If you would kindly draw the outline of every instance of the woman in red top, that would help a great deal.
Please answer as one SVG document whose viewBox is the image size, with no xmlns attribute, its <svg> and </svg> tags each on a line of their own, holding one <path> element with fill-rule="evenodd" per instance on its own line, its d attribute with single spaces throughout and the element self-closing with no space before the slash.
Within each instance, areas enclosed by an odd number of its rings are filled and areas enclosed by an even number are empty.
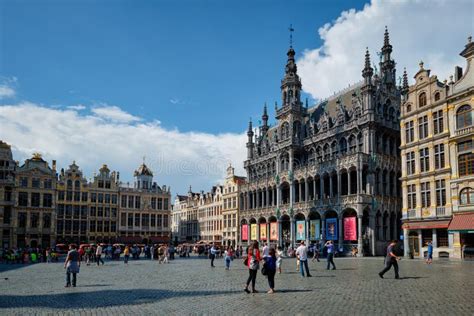
<svg viewBox="0 0 474 316">
<path fill-rule="evenodd" d="M 247 255 L 247 264 L 249 271 L 249 276 L 244 290 L 246 293 L 250 293 L 250 292 L 248 288 L 250 282 L 252 282 L 252 293 L 257 293 L 257 290 L 255 290 L 255 285 L 257 273 L 259 269 L 259 263 L 261 260 L 259 248 L 258 241 L 254 241 L 252 245 L 249 247 Z"/>
</svg>

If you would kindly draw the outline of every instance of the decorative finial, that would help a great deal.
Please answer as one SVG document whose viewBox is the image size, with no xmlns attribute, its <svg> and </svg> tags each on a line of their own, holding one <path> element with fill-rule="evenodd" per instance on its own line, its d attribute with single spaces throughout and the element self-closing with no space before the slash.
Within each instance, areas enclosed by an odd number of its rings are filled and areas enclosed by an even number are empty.
<svg viewBox="0 0 474 316">
<path fill-rule="evenodd" d="M 389 35 L 388 28 L 389 27 L 385 26 L 384 39 L 384 46 L 388 46 L 390 45 L 389 40 Z"/>
<path fill-rule="evenodd" d="M 305 103 L 307 109 L 308 107 L 308 98 L 306 98 Z"/>
<path fill-rule="evenodd" d="M 469 36 L 468 39 L 468 44 L 472 42 L 472 36 Z"/>
<path fill-rule="evenodd" d="M 422 69 L 424 68 L 424 62 L 421 60 L 419 64 L 421 70 Z"/>
<path fill-rule="evenodd" d="M 145 155 L 142 157 L 143 161 L 143 165 L 145 165 L 146 156 Z"/>
<path fill-rule="evenodd" d="M 294 28 L 293 28 L 291 23 L 289 28 L 290 36 L 290 47 L 292 47 L 293 41 L 293 37 L 292 35 L 294 31 Z"/>
</svg>

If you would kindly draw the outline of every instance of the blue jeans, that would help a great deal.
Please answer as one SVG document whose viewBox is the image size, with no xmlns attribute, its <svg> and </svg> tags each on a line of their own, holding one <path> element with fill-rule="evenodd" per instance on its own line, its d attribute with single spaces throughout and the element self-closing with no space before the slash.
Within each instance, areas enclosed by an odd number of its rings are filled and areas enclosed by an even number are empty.
<svg viewBox="0 0 474 316">
<path fill-rule="evenodd" d="M 333 259 L 334 255 L 333 253 L 328 253 L 327 256 L 327 267 L 328 271 L 330 268 L 331 263 L 334 270 L 335 269 L 336 269 Z"/>
<path fill-rule="evenodd" d="M 70 286 L 71 284 L 71 273 L 69 272 L 67 272 L 66 275 L 66 285 Z M 74 286 L 76 286 L 76 282 L 77 278 L 76 279 L 77 274 L 76 273 L 72 273 L 72 284 Z"/>
<path fill-rule="evenodd" d="M 232 257 L 226 257 L 225 260 L 226 268 L 230 268 L 231 258 Z"/>
<path fill-rule="evenodd" d="M 300 271 L 302 276 L 304 277 L 305 275 L 303 269 L 303 264 L 304 266 L 304 267 L 306 271 L 306 275 L 309 276 L 310 276 L 308 264 L 308 261 L 306 260 L 300 260 Z"/>
</svg>

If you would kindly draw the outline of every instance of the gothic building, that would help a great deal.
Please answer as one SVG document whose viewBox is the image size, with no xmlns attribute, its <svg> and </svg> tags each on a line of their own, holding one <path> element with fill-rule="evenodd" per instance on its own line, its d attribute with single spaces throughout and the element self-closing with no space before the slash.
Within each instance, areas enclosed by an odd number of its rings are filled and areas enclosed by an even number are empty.
<svg viewBox="0 0 474 316">
<path fill-rule="evenodd" d="M 281 104 L 275 104 L 276 124 L 270 127 L 266 104 L 263 111 L 262 124 L 254 133 L 251 121 L 248 128 L 247 159 L 244 164 L 247 174 L 248 184 L 242 188 L 240 195 L 240 239 L 243 244 L 253 240 L 267 241 L 288 247 L 301 240 L 308 242 L 331 240 L 346 251 L 357 245 L 360 254 L 369 255 L 381 254 L 388 240 L 400 236 L 401 205 L 399 144 L 400 88 L 396 86 L 395 68 L 388 31 L 385 30 L 383 46 L 380 53 L 379 70 L 372 68 L 368 49 L 365 55 L 365 64 L 362 71 L 362 81 L 311 107 L 301 102 L 302 83 L 298 75 L 294 49 L 290 45 L 284 77 L 281 82 Z"/>
</svg>

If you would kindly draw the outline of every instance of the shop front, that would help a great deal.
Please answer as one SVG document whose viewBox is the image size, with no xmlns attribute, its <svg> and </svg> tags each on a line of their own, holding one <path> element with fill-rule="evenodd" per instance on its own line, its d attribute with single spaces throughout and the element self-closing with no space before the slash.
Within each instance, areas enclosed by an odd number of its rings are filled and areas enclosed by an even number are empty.
<svg viewBox="0 0 474 316">
<path fill-rule="evenodd" d="M 449 233 L 454 235 L 454 243 L 455 257 L 465 259 L 474 259 L 474 212 L 463 212 L 461 213 L 454 213 L 453 218 L 448 228 Z"/>
</svg>

